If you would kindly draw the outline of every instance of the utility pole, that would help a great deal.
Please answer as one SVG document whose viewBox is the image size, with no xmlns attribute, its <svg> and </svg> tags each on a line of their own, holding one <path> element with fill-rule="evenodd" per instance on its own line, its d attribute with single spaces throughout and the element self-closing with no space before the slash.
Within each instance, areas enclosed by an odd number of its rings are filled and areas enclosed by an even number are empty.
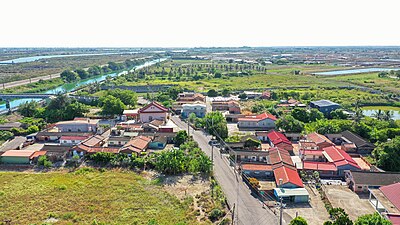
<svg viewBox="0 0 400 225">
<path fill-rule="evenodd" d="M 281 196 L 280 201 L 280 225 L 284 224 L 283 223 L 283 199 Z"/>
<path fill-rule="evenodd" d="M 237 190 L 236 196 L 237 194 L 236 199 L 236 224 L 239 224 L 239 211 L 238 213 L 239 209 L 239 197 L 240 183 L 241 173 L 239 168 L 237 171 L 239 176 L 237 180 L 237 188 L 236 192 Z M 240 169 L 240 164 L 239 167 Z"/>
<path fill-rule="evenodd" d="M 190 136 L 190 131 L 189 118 L 187 120 L 187 134 L 189 138 Z"/>
<path fill-rule="evenodd" d="M 214 163 L 214 159 L 213 152 L 214 146 L 212 143 L 211 153 L 212 167 L 213 170 Z"/>
</svg>

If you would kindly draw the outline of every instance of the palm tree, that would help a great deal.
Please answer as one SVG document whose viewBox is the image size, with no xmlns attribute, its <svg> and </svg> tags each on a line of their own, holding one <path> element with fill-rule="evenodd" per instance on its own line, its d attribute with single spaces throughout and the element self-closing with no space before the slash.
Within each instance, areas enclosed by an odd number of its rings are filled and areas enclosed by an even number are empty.
<svg viewBox="0 0 400 225">
<path fill-rule="evenodd" d="M 387 110 L 388 111 L 384 111 L 382 118 L 382 119 L 386 121 L 390 121 L 392 119 L 393 115 L 393 111 Z"/>
<path fill-rule="evenodd" d="M 363 116 L 363 113 L 361 109 L 359 108 L 357 109 L 356 109 L 354 117 L 354 119 L 356 123 L 360 122 Z"/>
<path fill-rule="evenodd" d="M 382 120 L 383 116 L 383 111 L 380 109 L 376 111 L 375 112 L 373 115 L 376 119 L 381 120 Z"/>
</svg>

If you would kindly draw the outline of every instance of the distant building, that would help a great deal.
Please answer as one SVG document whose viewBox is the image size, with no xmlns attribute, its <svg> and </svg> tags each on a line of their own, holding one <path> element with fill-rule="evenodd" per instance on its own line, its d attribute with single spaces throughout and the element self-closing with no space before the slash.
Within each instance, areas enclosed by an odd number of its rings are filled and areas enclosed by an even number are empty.
<svg viewBox="0 0 400 225">
<path fill-rule="evenodd" d="M 356 151 L 359 153 L 370 153 L 375 147 L 375 145 L 367 141 L 358 135 L 353 133 L 349 131 L 345 131 L 340 134 L 342 134 L 342 138 L 345 142 L 350 143 L 354 143 L 356 147 Z"/>
<path fill-rule="evenodd" d="M 392 172 L 377 172 L 357 171 L 347 171 L 345 174 L 346 181 L 350 188 L 351 189 L 356 192 L 368 192 L 368 189 L 375 188 L 379 188 L 379 187 L 388 185 L 400 182 L 400 173 Z"/>
<path fill-rule="evenodd" d="M 57 122 L 55 125 L 61 132 L 91 132 L 95 133 L 97 130 L 99 120 L 93 120 L 86 118 L 75 118 L 74 120 Z"/>
<path fill-rule="evenodd" d="M 334 143 L 325 136 L 317 133 L 315 132 L 311 133 L 306 135 L 306 142 L 309 142 L 309 144 L 303 143 L 300 144 L 305 145 L 314 145 L 310 143 L 315 143 L 316 147 L 317 145 L 317 150 L 322 150 L 322 149 L 327 147 L 334 146 Z"/>
<path fill-rule="evenodd" d="M 88 138 L 88 136 L 62 136 L 59 140 L 60 144 L 63 145 L 76 145 L 80 143 Z"/>
<path fill-rule="evenodd" d="M 271 130 L 267 135 L 267 139 L 270 145 L 270 146 L 275 147 L 282 149 L 284 149 L 292 153 L 293 151 L 293 146 L 291 142 L 287 139 L 285 135 L 281 133 L 274 130 Z"/>
<path fill-rule="evenodd" d="M 182 112 L 181 114 L 183 118 L 188 118 L 191 113 L 193 113 L 199 118 L 203 118 L 206 114 L 206 105 L 204 104 L 183 104 L 182 107 Z"/>
<path fill-rule="evenodd" d="M 10 150 L 3 153 L 0 158 L 0 162 L 6 164 L 30 164 L 32 157 L 33 156 L 35 152 L 34 151 L 20 150 Z"/>
<path fill-rule="evenodd" d="M 184 103 L 185 104 L 205 104 L 206 100 L 206 98 L 203 94 L 192 92 L 182 92 L 184 93 L 179 93 L 178 96 L 177 100 L 173 103 L 172 108 L 172 109 L 175 113 L 179 114 L 182 112 Z"/>
<path fill-rule="evenodd" d="M 177 102 L 181 102 L 185 104 L 186 103 L 191 103 L 199 101 L 201 102 L 205 102 L 205 96 L 199 93 L 191 92 L 183 92 L 178 94 Z"/>
<path fill-rule="evenodd" d="M 164 106 L 157 102 L 154 101 L 149 104 L 138 110 L 139 114 L 140 120 L 142 123 L 146 123 L 150 122 L 154 120 L 159 120 L 166 121 L 167 119 L 168 109 L 164 107 Z"/>
<path fill-rule="evenodd" d="M 254 99 L 259 98 L 263 95 L 262 94 L 261 92 L 245 91 L 244 92 L 244 93 L 247 97 L 249 99 Z"/>
<path fill-rule="evenodd" d="M 240 114 L 241 112 L 240 104 L 236 101 L 232 100 L 228 101 L 212 101 L 211 105 L 212 107 L 212 111 L 227 111 L 231 114 Z"/>
<path fill-rule="evenodd" d="M 347 170 L 351 170 L 356 171 L 361 170 L 361 168 L 352 157 L 345 152 L 345 151 L 333 146 L 322 149 L 324 150 L 323 154 L 327 161 L 332 163 L 336 166 L 338 173 L 339 176 L 344 176 L 344 172 Z"/>
<path fill-rule="evenodd" d="M 335 110 L 340 108 L 340 105 L 337 103 L 333 102 L 329 100 L 317 100 L 319 101 L 314 101 L 310 102 L 310 106 L 311 108 L 315 108 L 319 110 L 321 112 L 326 116 L 329 116 L 331 112 Z"/>
<path fill-rule="evenodd" d="M 251 116 L 247 116 L 238 119 L 238 127 L 241 128 L 257 130 L 265 130 L 274 129 L 275 127 L 275 122 L 277 119 L 274 115 L 267 113 L 262 113 L 262 114 Z"/>
</svg>

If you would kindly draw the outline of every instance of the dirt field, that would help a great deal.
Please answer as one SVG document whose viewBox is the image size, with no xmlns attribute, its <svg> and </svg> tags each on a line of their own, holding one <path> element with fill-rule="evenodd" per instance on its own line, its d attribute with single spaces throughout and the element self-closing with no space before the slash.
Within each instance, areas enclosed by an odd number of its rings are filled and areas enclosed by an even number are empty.
<svg viewBox="0 0 400 225">
<path fill-rule="evenodd" d="M 320 195 L 316 189 L 314 188 L 310 188 L 306 186 L 306 188 L 309 193 L 310 202 L 308 203 L 287 205 L 287 208 L 283 211 L 286 213 L 291 217 L 294 218 L 296 217 L 296 211 L 298 214 L 298 216 L 300 216 L 307 220 L 308 224 L 311 225 L 320 225 L 322 224 L 329 219 L 329 215 L 324 206 L 324 204 L 321 199 Z"/>
<path fill-rule="evenodd" d="M 325 185 L 325 192 L 327 196 L 333 207 L 337 207 L 344 208 L 345 212 L 349 214 L 350 219 L 354 220 L 358 218 L 359 216 L 367 214 L 373 214 L 375 211 L 369 202 L 367 196 L 360 196 L 350 190 L 347 186 L 333 185 Z"/>
</svg>

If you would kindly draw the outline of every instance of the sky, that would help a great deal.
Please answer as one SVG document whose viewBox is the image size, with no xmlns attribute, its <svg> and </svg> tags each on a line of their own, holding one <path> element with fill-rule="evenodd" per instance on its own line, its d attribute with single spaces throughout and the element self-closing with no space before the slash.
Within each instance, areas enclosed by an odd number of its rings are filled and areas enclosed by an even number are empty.
<svg viewBox="0 0 400 225">
<path fill-rule="evenodd" d="M 380 45 L 400 45 L 400 21 L 399 12 L 400 0 L 289 0 L 200 0 L 118 0 L 106 1 L 96 0 L 4 0 L 0 5 L 0 47 L 229 47 L 252 46 L 347 46 Z"/>
</svg>

